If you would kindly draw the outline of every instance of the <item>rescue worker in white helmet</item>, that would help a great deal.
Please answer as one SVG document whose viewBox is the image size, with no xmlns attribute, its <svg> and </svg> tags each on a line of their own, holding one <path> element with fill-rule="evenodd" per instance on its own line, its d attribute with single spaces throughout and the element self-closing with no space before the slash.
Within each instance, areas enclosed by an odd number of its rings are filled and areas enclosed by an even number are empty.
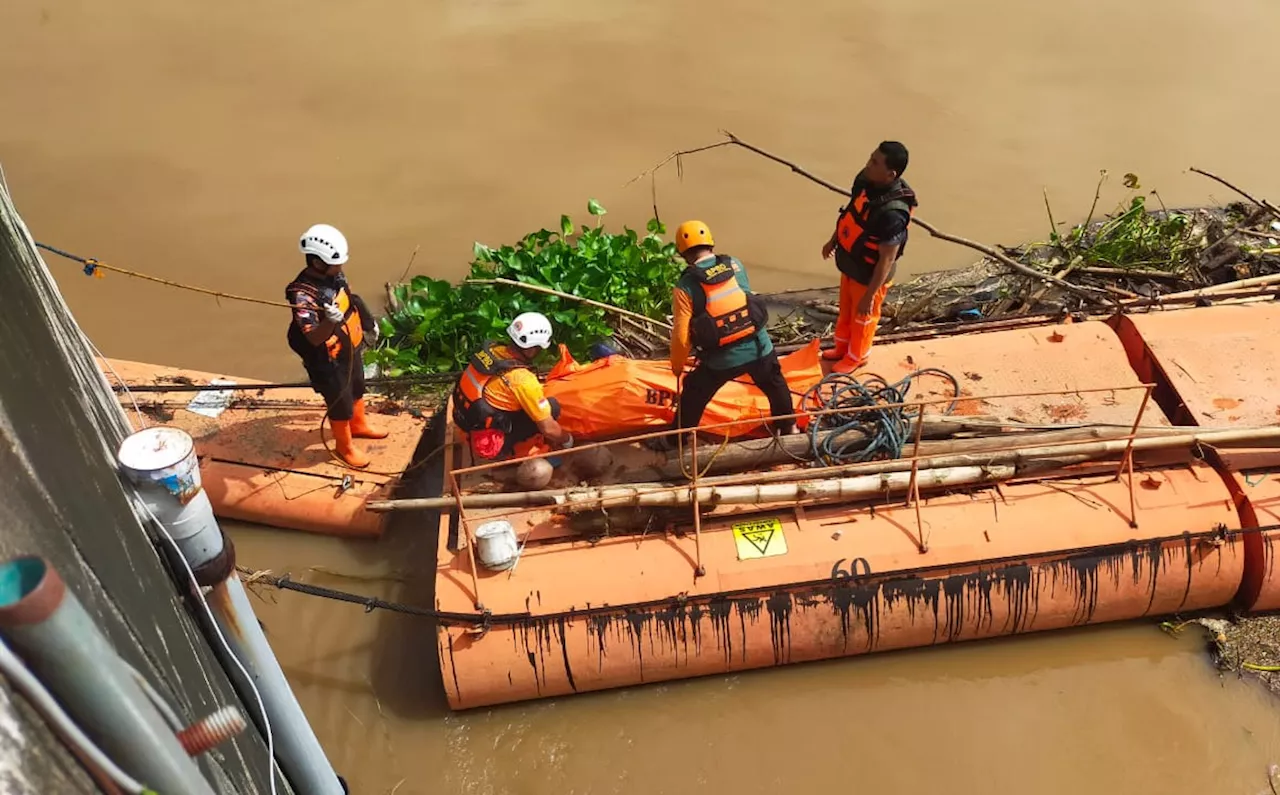
<svg viewBox="0 0 1280 795">
<path fill-rule="evenodd" d="M 556 399 L 546 397 L 541 384 L 529 366 L 537 356 L 551 345 L 552 329 L 549 319 L 537 312 L 526 312 L 516 317 L 507 329 L 510 344 L 488 341 L 472 356 L 460 377 L 453 394 L 453 420 L 458 427 L 467 432 L 474 455 L 482 459 L 503 459 L 511 456 L 516 445 L 540 433 L 546 442 L 561 449 L 571 448 L 574 438 L 559 424 L 560 406 Z"/>
<path fill-rule="evenodd" d="M 367 423 L 364 398 L 365 386 L 362 351 L 366 340 L 376 344 L 378 333 L 375 319 L 359 296 L 350 291 L 343 267 L 349 256 L 348 242 L 339 230 L 327 224 L 318 224 L 309 228 L 300 238 L 299 249 L 305 256 L 306 266 L 285 289 L 286 300 L 295 307 L 287 338 L 291 348 L 302 360 L 313 389 L 324 397 L 337 454 L 351 467 L 365 468 L 371 461 L 353 442 L 354 438 L 379 439 L 387 437 L 388 432 Z"/>
<path fill-rule="evenodd" d="M 708 402 L 724 384 L 746 374 L 769 399 L 771 417 L 794 414 L 791 395 L 767 329 L 768 314 L 762 302 L 751 293 L 749 279 L 743 264 L 734 257 L 715 253 L 712 235 L 704 222 L 693 220 L 681 224 L 674 233 L 677 250 L 688 264 L 673 290 L 673 327 L 670 354 L 671 371 L 680 379 L 691 351 L 697 355 L 697 366 L 682 380 L 674 428 L 697 427 Z M 791 433 L 796 426 L 792 419 L 776 422 L 776 432 Z M 670 437 L 657 437 L 649 446 L 661 449 L 674 445 Z"/>
</svg>

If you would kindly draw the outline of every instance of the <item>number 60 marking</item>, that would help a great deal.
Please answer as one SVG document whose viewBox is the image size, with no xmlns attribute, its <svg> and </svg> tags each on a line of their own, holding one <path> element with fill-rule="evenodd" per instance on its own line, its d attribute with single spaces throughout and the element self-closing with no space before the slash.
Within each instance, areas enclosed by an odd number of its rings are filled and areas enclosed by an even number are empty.
<svg viewBox="0 0 1280 795">
<path fill-rule="evenodd" d="M 845 559 L 840 559 L 832 566 L 831 575 L 831 579 L 843 579 L 854 578 L 871 575 L 872 571 L 868 561 L 865 558 L 859 557 L 850 561 L 849 567 L 846 571 L 840 568 Z"/>
</svg>

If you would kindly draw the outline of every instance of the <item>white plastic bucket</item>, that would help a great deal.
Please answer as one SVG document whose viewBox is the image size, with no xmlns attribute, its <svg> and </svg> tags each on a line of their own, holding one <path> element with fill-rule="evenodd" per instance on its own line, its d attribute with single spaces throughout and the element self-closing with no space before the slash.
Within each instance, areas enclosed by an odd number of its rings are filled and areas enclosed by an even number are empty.
<svg viewBox="0 0 1280 795">
<path fill-rule="evenodd" d="M 141 489 L 161 487 L 184 505 L 201 492 L 201 479 L 193 440 L 183 429 L 172 426 L 155 426 L 134 433 L 123 441 L 117 453 L 117 460 L 129 479 Z"/>
<path fill-rule="evenodd" d="M 512 568 L 519 556 L 518 540 L 513 526 L 505 520 L 495 520 L 481 524 L 475 531 L 478 555 L 483 566 L 494 571 L 502 571 Z"/>
</svg>

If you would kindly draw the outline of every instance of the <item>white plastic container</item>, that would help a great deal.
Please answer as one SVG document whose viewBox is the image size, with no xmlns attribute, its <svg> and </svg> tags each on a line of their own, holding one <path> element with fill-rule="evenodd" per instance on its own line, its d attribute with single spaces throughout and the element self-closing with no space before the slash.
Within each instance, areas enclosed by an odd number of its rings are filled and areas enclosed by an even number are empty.
<svg viewBox="0 0 1280 795">
<path fill-rule="evenodd" d="M 121 469 L 133 484 L 139 497 L 159 521 L 163 523 L 193 566 L 198 567 L 220 554 L 222 549 L 222 538 L 207 492 L 203 491 L 193 439 L 183 430 L 172 426 L 155 426 L 132 434 L 123 441 L 117 454 L 117 460 Z"/>
<path fill-rule="evenodd" d="M 183 429 L 172 426 L 156 426 L 133 433 L 123 441 L 116 458 L 132 482 L 140 488 L 160 486 L 183 504 L 189 502 L 201 489 L 201 480 L 193 439 Z"/>
<path fill-rule="evenodd" d="M 519 556 L 518 540 L 513 526 L 505 520 L 494 520 L 481 524 L 475 531 L 478 556 L 483 567 L 495 571 L 504 571 L 514 566 Z"/>
</svg>

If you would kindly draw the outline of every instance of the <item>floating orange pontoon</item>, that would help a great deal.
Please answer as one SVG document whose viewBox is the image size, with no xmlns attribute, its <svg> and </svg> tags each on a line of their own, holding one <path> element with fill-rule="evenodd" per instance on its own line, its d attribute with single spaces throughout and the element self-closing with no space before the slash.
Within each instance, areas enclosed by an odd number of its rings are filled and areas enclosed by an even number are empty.
<svg viewBox="0 0 1280 795">
<path fill-rule="evenodd" d="M 1171 400 L 1171 413 L 1181 425 L 1249 426 L 1280 424 L 1280 305 L 1272 302 L 1247 306 L 1221 306 L 1118 318 L 1115 324 L 1137 371 L 1154 380 Z M 1262 612 L 1280 609 L 1280 579 L 1273 579 L 1277 543 L 1280 537 L 1280 458 L 1274 450 L 1231 450 L 1216 454 L 1228 487 L 1238 505 L 1244 526 L 1257 530 L 1246 536 L 1246 571 L 1236 605 L 1244 612 Z"/>
<path fill-rule="evenodd" d="M 918 494 L 897 490 L 860 503 L 712 505 L 629 535 L 584 536 L 559 505 L 495 510 L 466 509 L 442 517 L 436 584 L 437 608 L 457 615 L 438 626 L 442 681 L 450 705 L 456 709 L 878 651 L 1030 632 L 1224 606 L 1236 598 L 1255 610 L 1280 607 L 1280 585 L 1271 584 L 1272 538 L 1277 522 L 1275 475 L 1260 489 L 1257 470 L 1232 469 L 1242 461 L 1274 468 L 1267 455 L 1219 458 L 1210 451 L 1204 460 L 1190 454 L 1157 464 L 1089 466 L 1037 478 L 971 485 Z M 1274 385 L 1213 386 L 1232 394 L 1202 395 L 1174 378 L 1169 368 L 1189 371 L 1202 390 L 1205 378 L 1248 379 L 1239 356 L 1265 356 L 1275 369 L 1280 316 L 1272 306 L 1190 309 L 1147 317 L 1030 328 L 876 346 L 867 370 L 892 380 L 922 367 L 940 367 L 958 376 L 963 391 L 957 414 L 996 414 L 1026 423 L 1052 425 L 1100 423 L 1122 426 L 1188 424 L 1177 405 L 1196 413 L 1200 401 L 1275 399 Z M 495 572 L 481 565 L 477 532 L 497 518 L 512 524 L 522 546 L 513 568 Z M 465 496 L 488 476 L 455 444 L 443 486 Z M 610 448 L 621 470 L 645 466 L 647 451 L 617 443 Z M 951 396 L 922 378 L 909 399 L 926 403 Z M 1172 332 L 1194 328 L 1219 335 L 1188 344 Z M 1266 418 L 1267 410 L 1228 415 L 1243 425 Z M 690 498 L 703 493 L 695 484 L 677 487 Z"/>
<path fill-rule="evenodd" d="M 351 469 L 330 454 L 318 431 L 325 412 L 324 400 L 309 388 L 229 391 L 229 386 L 243 387 L 261 383 L 253 380 L 120 360 L 99 363 L 113 385 L 117 377 L 133 388 L 208 386 L 206 391 L 148 391 L 120 397 L 136 427 L 141 421 L 132 411 L 135 400 L 148 416 L 147 424 L 173 424 L 188 432 L 195 440 L 203 484 L 219 517 L 291 529 L 343 536 L 377 536 L 382 532 L 383 516 L 364 510 L 367 500 L 389 498 L 399 475 L 409 466 L 428 419 L 404 411 L 377 415 L 376 421 L 391 431 L 388 439 L 359 441 L 372 461 L 366 470 Z M 370 410 L 377 411 L 377 400 L 370 395 Z"/>
</svg>

